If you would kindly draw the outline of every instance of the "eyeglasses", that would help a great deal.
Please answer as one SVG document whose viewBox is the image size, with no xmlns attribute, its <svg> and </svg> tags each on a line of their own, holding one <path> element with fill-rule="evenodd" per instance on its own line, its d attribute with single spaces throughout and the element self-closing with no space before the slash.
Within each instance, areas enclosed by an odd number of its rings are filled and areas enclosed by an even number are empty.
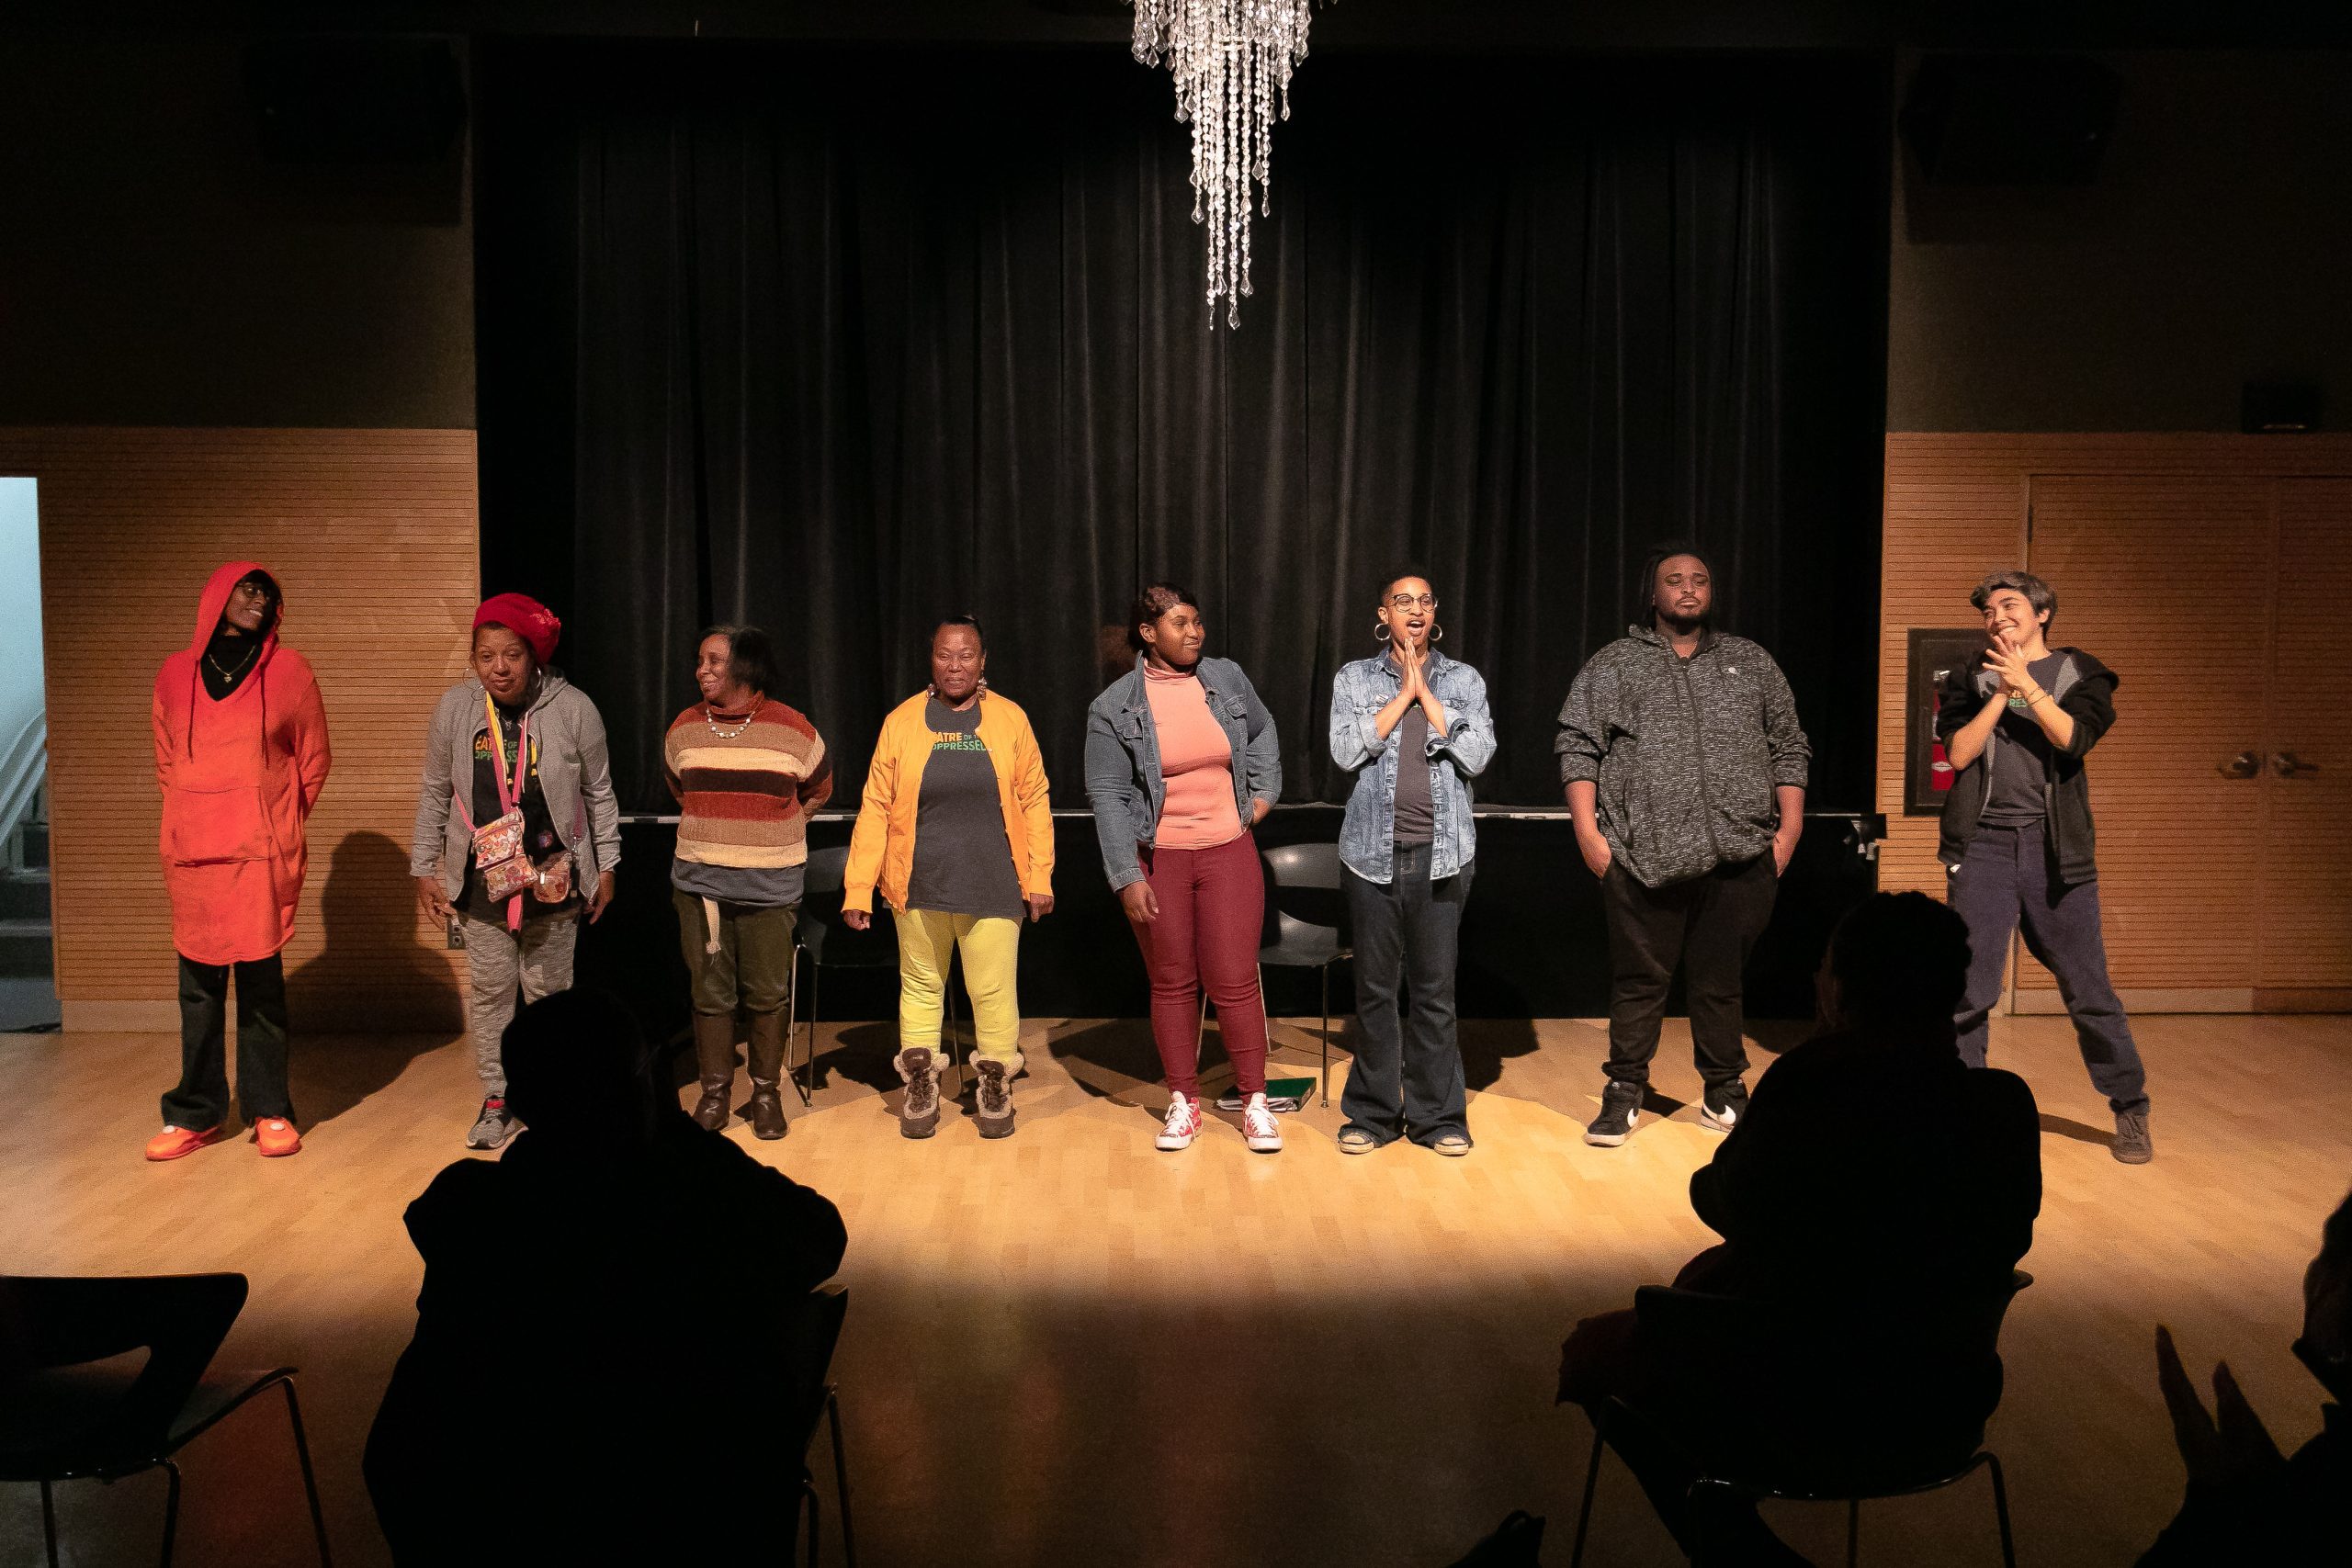
<svg viewBox="0 0 2352 1568">
<path fill-rule="evenodd" d="M 1418 607 L 1424 611 L 1434 610 L 1438 602 L 1433 594 L 1412 595 L 1400 593 L 1391 597 L 1387 602 L 1389 607 L 1400 613 L 1408 612 Z"/>
</svg>

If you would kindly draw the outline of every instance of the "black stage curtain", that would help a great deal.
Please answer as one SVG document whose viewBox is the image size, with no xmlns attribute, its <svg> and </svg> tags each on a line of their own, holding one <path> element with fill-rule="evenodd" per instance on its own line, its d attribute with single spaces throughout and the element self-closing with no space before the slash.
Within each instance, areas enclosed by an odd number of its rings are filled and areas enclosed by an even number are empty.
<svg viewBox="0 0 2352 1568">
<path fill-rule="evenodd" d="M 1272 214 L 1254 224 L 1255 287 L 1237 333 L 1208 325 L 1186 129 L 1173 122 L 1170 81 L 1113 51 L 824 51 L 762 46 L 512 42 L 483 51 L 478 210 L 485 588 L 537 591 L 567 617 L 565 665 L 605 711 L 625 805 L 662 809 L 658 737 L 687 701 L 695 631 L 710 620 L 752 620 L 778 636 L 785 690 L 823 729 L 854 799 L 882 714 L 926 681 L 928 632 L 941 614 L 971 610 L 987 625 L 991 684 L 1029 709 L 1061 804 L 1082 804 L 1083 707 L 1126 660 L 1114 644 L 1136 586 L 1167 576 L 1201 595 L 1216 650 L 1244 663 L 1281 725 L 1289 800 L 1343 799 L 1323 738 L 1334 668 L 1370 650 L 1381 573 L 1419 562 L 1441 594 L 1444 648 L 1487 675 L 1501 745 L 1482 800 L 1556 806 L 1554 714 L 1578 663 L 1626 626 L 1631 574 L 1653 539 L 1694 536 L 1712 553 L 1728 625 L 1766 643 L 1786 667 L 1816 745 L 1815 803 L 1865 808 L 1871 794 L 1887 218 L 1883 61 L 1850 58 L 1489 59 L 1318 55 L 1304 64 L 1274 145 Z"/>
</svg>

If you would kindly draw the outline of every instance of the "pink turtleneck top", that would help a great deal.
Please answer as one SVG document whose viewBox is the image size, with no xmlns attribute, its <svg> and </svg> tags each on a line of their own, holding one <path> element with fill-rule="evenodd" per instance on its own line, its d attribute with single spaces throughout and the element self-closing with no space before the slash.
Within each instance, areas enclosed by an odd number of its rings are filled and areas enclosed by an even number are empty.
<svg viewBox="0 0 2352 1568">
<path fill-rule="evenodd" d="M 1245 831 L 1238 811 L 1233 777 L 1231 746 L 1223 728 L 1211 713 L 1198 676 L 1161 671 L 1145 664 L 1147 694 L 1155 726 L 1165 792 L 1161 813 L 1153 839 L 1154 847 L 1182 850 L 1210 849 L 1233 840 Z"/>
</svg>

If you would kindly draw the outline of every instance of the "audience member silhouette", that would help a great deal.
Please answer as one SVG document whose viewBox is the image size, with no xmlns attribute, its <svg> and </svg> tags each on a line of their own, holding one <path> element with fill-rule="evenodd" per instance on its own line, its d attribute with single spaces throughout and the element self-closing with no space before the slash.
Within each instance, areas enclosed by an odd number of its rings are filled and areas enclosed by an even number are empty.
<svg viewBox="0 0 2352 1568">
<path fill-rule="evenodd" d="M 1698 1474 L 1776 1470 L 1809 1457 L 1825 1474 L 1965 1460 L 2000 1396 L 1998 1359 L 1960 1350 L 1961 1305 L 1998 1300 L 2030 1244 L 2041 1198 L 2038 1113 L 2029 1088 L 2012 1073 L 1968 1069 L 1958 1055 L 1951 1019 L 1970 960 L 1965 927 L 1947 907 L 1918 893 L 1872 895 L 1834 932 L 1819 982 L 1823 1032 L 1783 1055 L 1762 1076 L 1745 1116 L 1691 1184 L 1693 1210 L 1725 1239 L 1685 1265 L 1676 1286 L 1754 1303 L 1747 1322 L 1782 1325 L 1787 1337 L 1755 1345 L 1736 1337 L 1673 1343 L 1625 1310 L 1584 1320 L 1563 1347 L 1559 1399 L 1583 1404 L 1642 1483 L 1677 1540 L 1702 1562 L 1799 1562 L 1747 1505 L 1690 1496 Z"/>
<path fill-rule="evenodd" d="M 2352 1496 L 2352 1439 L 2342 1403 L 2352 1397 L 2352 1195 L 2325 1222 L 2321 1250 L 2304 1275 L 2304 1331 L 2291 1348 L 2332 1398 L 2322 1406 L 2323 1430 L 2289 1459 L 2282 1457 L 2223 1361 L 2213 1371 L 2215 1407 L 2210 1414 L 2191 1382 L 2165 1327 L 2156 1333 L 2157 1374 L 2188 1477 L 2184 1503 L 2174 1520 L 2140 1561 L 2140 1568 L 2177 1568 L 2219 1562 L 2306 1563 L 2342 1558 L 2344 1502 Z"/>
<path fill-rule="evenodd" d="M 777 1416 L 801 1396 L 781 1369 L 774 1327 L 785 1307 L 838 1269 L 847 1238 L 835 1205 L 695 1123 L 653 1086 L 646 1044 L 618 1002 L 575 988 L 525 1007 L 503 1036 L 511 1105 L 526 1128 L 500 1160 L 464 1159 L 444 1169 L 406 1212 L 406 1227 L 425 1265 L 415 1336 L 398 1363 L 367 1445 L 365 1477 L 396 1562 L 433 1564 L 523 1549 L 595 1561 L 790 1562 L 792 1498 L 803 1461 Z"/>
</svg>

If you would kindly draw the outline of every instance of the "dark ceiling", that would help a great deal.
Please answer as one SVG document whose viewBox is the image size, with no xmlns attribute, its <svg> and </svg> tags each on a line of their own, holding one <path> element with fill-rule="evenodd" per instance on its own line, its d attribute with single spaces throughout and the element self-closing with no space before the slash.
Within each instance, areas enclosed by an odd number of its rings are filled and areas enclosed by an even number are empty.
<svg viewBox="0 0 2352 1568">
<path fill-rule="evenodd" d="M 2352 44 L 2352 3 L 2267 0 L 1339 0 L 1317 9 L 1312 43 L 1317 51 L 1984 48 L 2341 47 Z M 477 0 L 472 5 L 415 0 L 14 0 L 12 28 L 218 30 L 744 38 L 894 43 L 1123 44 L 1132 16 L 1124 0 Z"/>
</svg>

